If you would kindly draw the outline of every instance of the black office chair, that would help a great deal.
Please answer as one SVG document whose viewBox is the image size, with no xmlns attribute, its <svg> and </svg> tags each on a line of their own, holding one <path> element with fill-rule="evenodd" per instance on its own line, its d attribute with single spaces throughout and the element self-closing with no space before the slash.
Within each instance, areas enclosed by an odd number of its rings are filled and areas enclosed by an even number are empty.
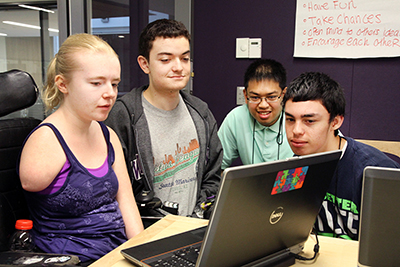
<svg viewBox="0 0 400 267">
<path fill-rule="evenodd" d="M 23 143 L 26 137 L 41 121 L 34 118 L 25 118 L 3 119 L 1 117 L 16 111 L 24 109 L 31 106 L 36 102 L 38 95 L 38 89 L 34 80 L 29 73 L 19 70 L 11 70 L 6 72 L 0 73 L 0 251 L 4 251 L 8 250 L 8 242 L 10 237 L 15 230 L 15 223 L 17 219 L 29 219 L 29 214 L 23 193 L 19 177 L 16 171 L 17 165 L 17 160 Z"/>
</svg>

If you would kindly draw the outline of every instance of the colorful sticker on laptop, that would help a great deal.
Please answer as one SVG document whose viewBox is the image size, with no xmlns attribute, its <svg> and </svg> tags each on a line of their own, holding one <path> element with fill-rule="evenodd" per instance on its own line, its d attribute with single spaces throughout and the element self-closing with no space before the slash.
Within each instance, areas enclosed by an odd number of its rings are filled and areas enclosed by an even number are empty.
<svg viewBox="0 0 400 267">
<path fill-rule="evenodd" d="M 300 167 L 298 168 L 285 170 L 278 172 L 271 194 L 272 195 L 273 195 L 290 191 L 302 188 L 305 179 L 309 166 L 304 166 L 306 167 Z"/>
</svg>

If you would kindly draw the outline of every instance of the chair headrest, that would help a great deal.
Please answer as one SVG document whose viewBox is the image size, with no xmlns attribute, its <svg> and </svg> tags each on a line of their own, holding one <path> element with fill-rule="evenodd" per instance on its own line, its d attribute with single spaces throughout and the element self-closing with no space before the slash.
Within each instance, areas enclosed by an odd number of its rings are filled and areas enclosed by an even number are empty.
<svg viewBox="0 0 400 267">
<path fill-rule="evenodd" d="M 36 84 L 34 80 L 30 74 L 26 72 L 21 70 L 14 69 L 9 71 L 0 73 L 0 116 L 4 116 L 10 113 L 32 106 L 36 102 L 38 95 L 38 89 Z"/>
</svg>

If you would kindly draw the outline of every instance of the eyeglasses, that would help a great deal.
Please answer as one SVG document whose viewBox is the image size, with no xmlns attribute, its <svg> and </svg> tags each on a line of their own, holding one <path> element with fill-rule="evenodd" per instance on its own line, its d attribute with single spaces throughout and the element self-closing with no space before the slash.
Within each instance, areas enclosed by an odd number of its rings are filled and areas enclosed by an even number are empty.
<svg viewBox="0 0 400 267">
<path fill-rule="evenodd" d="M 276 95 L 272 95 L 265 97 L 251 96 L 246 99 L 251 103 L 256 104 L 260 104 L 264 98 L 267 103 L 272 103 L 276 102 L 281 98 L 282 94 L 278 96 Z"/>
</svg>

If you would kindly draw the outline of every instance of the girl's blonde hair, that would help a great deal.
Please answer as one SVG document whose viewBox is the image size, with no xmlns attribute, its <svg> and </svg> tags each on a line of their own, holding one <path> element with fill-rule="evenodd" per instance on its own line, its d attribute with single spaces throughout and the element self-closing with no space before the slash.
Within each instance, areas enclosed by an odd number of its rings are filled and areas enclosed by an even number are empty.
<svg viewBox="0 0 400 267">
<path fill-rule="evenodd" d="M 55 83 L 55 77 L 58 75 L 62 75 L 67 81 L 71 81 L 71 73 L 78 68 L 77 63 L 73 54 L 84 50 L 88 50 L 94 52 L 109 53 L 118 57 L 118 56 L 110 45 L 105 41 L 99 37 L 94 35 L 83 33 L 78 33 L 70 36 L 64 41 L 59 50 L 48 66 L 47 73 L 47 81 L 45 87 L 42 89 L 41 96 L 47 112 L 52 110 L 59 106 L 64 101 L 64 96 L 62 92 L 60 92 Z"/>
</svg>

